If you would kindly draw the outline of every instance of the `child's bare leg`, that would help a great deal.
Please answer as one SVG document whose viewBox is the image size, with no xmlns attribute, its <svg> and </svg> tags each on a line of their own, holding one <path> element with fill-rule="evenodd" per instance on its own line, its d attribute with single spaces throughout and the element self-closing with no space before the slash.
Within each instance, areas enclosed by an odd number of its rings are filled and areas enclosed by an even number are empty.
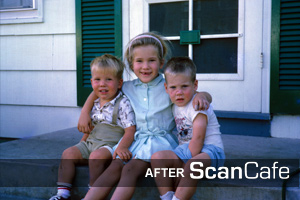
<svg viewBox="0 0 300 200">
<path fill-rule="evenodd" d="M 199 162 L 199 161 L 203 163 L 202 171 L 203 170 L 205 170 L 205 168 L 210 166 L 211 164 L 211 160 L 208 154 L 204 153 L 200 153 L 191 159 L 185 164 L 184 171 L 184 177 L 181 178 L 178 186 L 176 190 L 175 195 L 178 199 L 183 200 L 187 200 L 191 198 L 194 194 L 196 190 L 198 181 L 199 180 L 190 178 L 190 173 L 192 173 L 192 171 L 190 169 L 190 164 L 195 161 Z"/>
<path fill-rule="evenodd" d="M 114 185 L 115 186 L 116 185 L 120 178 L 123 166 L 124 166 L 123 161 L 119 160 L 113 160 L 109 166 L 97 179 L 86 195 L 84 199 L 85 200 L 91 200 L 100 199 L 98 200 L 104 199 L 108 196 Z"/>
<path fill-rule="evenodd" d="M 65 150 L 62 155 L 58 173 L 58 182 L 66 183 L 70 183 L 71 184 L 75 175 L 75 169 L 76 165 L 82 164 L 86 164 L 88 163 L 86 159 L 83 159 L 81 153 L 77 147 L 73 146 Z"/>
<path fill-rule="evenodd" d="M 181 168 L 183 164 L 183 163 L 173 151 L 161 151 L 154 153 L 151 158 L 151 166 L 153 170 L 156 168 Z M 174 187 L 175 183 L 173 182 L 176 180 L 171 177 L 165 176 L 165 178 L 161 172 L 160 174 L 159 174 L 155 177 L 155 181 L 161 196 L 165 194 L 169 191 L 175 191 Z"/>
<path fill-rule="evenodd" d="M 111 199 L 114 200 L 126 200 L 126 199 L 130 200 L 134 193 L 135 188 L 138 178 L 146 173 L 148 167 L 149 168 L 150 167 L 150 163 L 140 160 L 136 159 L 132 159 L 129 163 L 125 165 L 122 171 L 121 178 L 117 187 Z"/>
<path fill-rule="evenodd" d="M 94 151 L 90 154 L 89 161 L 90 182 L 89 185 L 92 186 L 98 177 L 103 173 L 105 169 L 110 163 L 112 159 L 112 157 L 111 153 L 108 149 L 104 148 L 101 148 Z"/>
</svg>

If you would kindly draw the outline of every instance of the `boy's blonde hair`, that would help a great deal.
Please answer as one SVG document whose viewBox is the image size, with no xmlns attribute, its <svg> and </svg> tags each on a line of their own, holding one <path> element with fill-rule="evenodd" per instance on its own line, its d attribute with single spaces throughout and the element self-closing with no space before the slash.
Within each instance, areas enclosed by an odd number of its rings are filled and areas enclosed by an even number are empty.
<svg viewBox="0 0 300 200">
<path fill-rule="evenodd" d="M 125 53 L 124 58 L 128 63 L 129 66 L 132 71 L 133 67 L 133 51 L 135 47 L 150 45 L 152 45 L 156 47 L 158 51 L 158 57 L 161 63 L 169 52 L 168 51 L 168 46 L 166 42 L 167 41 L 161 38 L 163 37 L 158 35 L 158 34 L 151 32 L 147 32 L 139 35 L 138 35 L 131 40 L 128 45 Z"/>
<path fill-rule="evenodd" d="M 98 71 L 98 69 L 99 69 L 107 71 L 114 74 L 118 79 L 122 79 L 123 73 L 125 66 L 123 62 L 116 57 L 112 55 L 108 54 L 104 54 L 104 55 L 96 57 L 96 58 L 92 60 L 90 65 L 91 73 L 96 66 Z"/>
<path fill-rule="evenodd" d="M 165 67 L 164 72 L 166 79 L 166 83 L 167 81 L 167 75 L 169 74 L 174 75 L 179 73 L 183 73 L 190 77 L 192 82 L 194 82 L 196 79 L 196 67 L 193 61 L 188 57 L 172 57 L 167 63 Z"/>
</svg>

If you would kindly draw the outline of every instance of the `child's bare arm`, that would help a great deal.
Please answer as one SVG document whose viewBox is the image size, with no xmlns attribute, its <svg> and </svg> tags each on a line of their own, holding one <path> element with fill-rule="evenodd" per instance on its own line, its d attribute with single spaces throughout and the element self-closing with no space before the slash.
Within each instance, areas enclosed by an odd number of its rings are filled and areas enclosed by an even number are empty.
<svg viewBox="0 0 300 200">
<path fill-rule="evenodd" d="M 192 103 L 193 103 L 193 108 L 196 110 L 206 110 L 208 109 L 211 102 L 212 102 L 212 98 L 210 94 L 206 92 L 197 92 L 197 93 Z"/>
<path fill-rule="evenodd" d="M 87 137 L 88 139 L 89 134 L 83 134 L 82 139 L 79 141 L 86 141 Z"/>
<path fill-rule="evenodd" d="M 131 126 L 127 128 L 125 128 L 125 132 L 123 137 L 121 141 L 118 146 L 114 152 L 113 157 L 114 160 L 118 154 L 119 156 L 123 161 L 127 162 L 132 156 L 132 154 L 128 149 L 132 143 L 134 139 L 134 135 L 136 130 L 136 126 Z"/>
<path fill-rule="evenodd" d="M 78 121 L 78 125 L 77 127 L 79 131 L 85 133 L 89 134 L 91 132 L 92 128 L 92 124 L 90 116 L 90 112 L 92 109 L 94 102 L 97 98 L 97 96 L 92 92 L 87 99 L 81 111 L 81 113 Z"/>
<path fill-rule="evenodd" d="M 189 148 L 192 154 L 192 158 L 193 157 L 200 153 L 203 147 L 206 131 L 207 123 L 207 119 L 206 115 L 199 113 L 195 118 L 193 122 L 193 135 L 191 140 L 189 144 Z"/>
</svg>

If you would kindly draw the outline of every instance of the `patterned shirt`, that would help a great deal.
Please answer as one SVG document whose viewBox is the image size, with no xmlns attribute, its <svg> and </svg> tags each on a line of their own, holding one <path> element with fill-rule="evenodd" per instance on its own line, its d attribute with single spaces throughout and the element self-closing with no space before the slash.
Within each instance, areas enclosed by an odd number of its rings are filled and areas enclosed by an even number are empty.
<svg viewBox="0 0 300 200">
<path fill-rule="evenodd" d="M 207 116 L 207 124 L 205 137 L 204 144 L 212 144 L 219 147 L 223 149 L 223 145 L 221 137 L 220 126 L 218 122 L 217 118 L 213 110 L 213 106 L 211 104 L 208 110 L 200 111 L 195 111 L 192 104 L 192 100 L 186 105 L 182 107 L 179 107 L 174 104 L 173 107 L 173 112 L 175 119 L 177 130 L 178 131 L 177 136 L 179 143 L 180 144 L 189 143 L 192 138 L 193 134 L 193 122 L 196 116 L 200 113 L 201 113 Z"/>
<path fill-rule="evenodd" d="M 116 103 L 116 99 L 123 95 L 123 94 L 124 93 L 120 92 L 119 93 L 114 99 L 109 102 L 107 102 L 101 109 L 100 104 L 100 98 L 94 101 L 94 105 L 90 114 L 92 121 L 92 122 L 94 126 L 99 123 L 106 123 L 111 124 L 112 122 L 112 116 L 115 103 Z M 120 103 L 117 120 L 117 125 L 125 129 L 136 124 L 135 119 L 135 114 L 131 106 L 129 99 L 125 96 L 123 96 L 123 98 Z"/>
</svg>

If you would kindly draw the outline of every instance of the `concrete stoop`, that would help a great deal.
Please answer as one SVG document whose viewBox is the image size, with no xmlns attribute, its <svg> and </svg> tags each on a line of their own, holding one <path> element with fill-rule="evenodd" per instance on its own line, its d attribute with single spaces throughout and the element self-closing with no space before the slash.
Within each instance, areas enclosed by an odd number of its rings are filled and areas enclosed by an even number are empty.
<svg viewBox="0 0 300 200">
<path fill-rule="evenodd" d="M 30 138 L 7 142 L 0 144 L 0 200 L 36 200 L 49 199 L 52 195 L 56 194 L 56 186 L 58 167 L 60 160 L 60 156 L 64 149 L 77 143 L 80 139 L 81 135 L 76 128 L 72 128 Z M 270 138 L 228 135 L 222 135 L 227 159 L 297 159 L 299 163 L 300 153 L 300 140 Z M 201 180 L 198 184 L 196 193 L 192 199 L 215 200 L 264 200 L 268 199 L 273 200 L 282 199 L 282 185 L 274 187 L 251 187 L 237 182 L 229 183 L 212 180 Z M 134 195 L 133 200 L 153 200 L 160 199 L 153 178 L 143 179 L 139 182 Z M 87 185 L 89 177 L 88 166 L 79 166 L 77 170 L 72 193 L 72 199 L 77 200 L 81 199 L 86 193 L 88 189 Z M 286 191 L 286 199 L 291 200 L 300 200 L 300 189 L 298 184 L 298 187 L 288 187 Z"/>
<path fill-rule="evenodd" d="M 196 192 L 192 199 L 195 200 L 201 199 L 202 200 L 268 200 L 266 199 L 275 200 L 282 200 L 282 189 L 279 187 L 273 188 L 275 187 L 218 187 L 217 185 L 214 187 L 200 187 L 199 184 Z M 0 199 L 7 200 L 45 200 L 49 198 L 56 193 L 56 187 L 2 187 L 0 189 Z M 131 200 L 160 200 L 159 195 L 157 189 L 154 187 L 137 187 L 134 196 Z M 72 200 L 79 200 L 86 194 L 88 187 L 74 187 L 72 193 Z M 299 200 L 300 195 L 299 188 L 287 188 L 286 199 L 288 200 Z"/>
</svg>

